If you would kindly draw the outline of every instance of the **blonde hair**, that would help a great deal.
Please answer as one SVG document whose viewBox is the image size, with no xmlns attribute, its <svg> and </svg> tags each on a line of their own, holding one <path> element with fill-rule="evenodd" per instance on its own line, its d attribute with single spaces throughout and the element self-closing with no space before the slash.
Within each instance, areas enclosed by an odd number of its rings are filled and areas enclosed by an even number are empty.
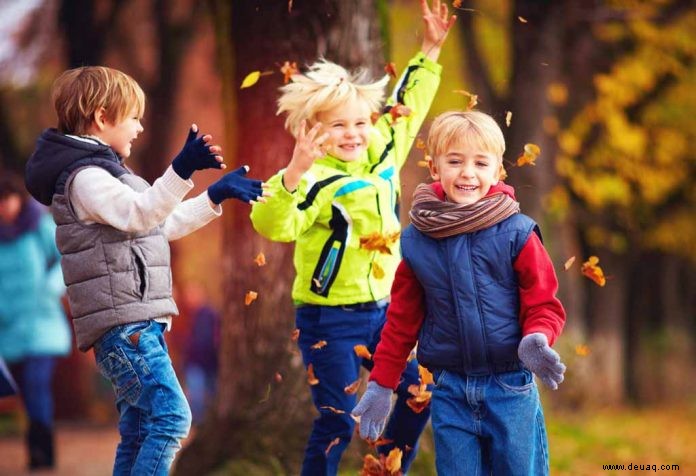
<svg viewBox="0 0 696 476">
<path fill-rule="evenodd" d="M 385 95 L 384 89 L 389 80 L 388 74 L 373 83 L 365 70 L 359 70 L 351 74 L 344 68 L 334 63 L 322 59 L 310 66 L 308 71 L 304 74 L 295 74 L 291 76 L 292 82 L 280 88 L 281 94 L 278 100 L 277 115 L 287 112 L 285 127 L 293 136 L 297 136 L 302 120 L 308 120 L 313 121 L 318 113 L 329 110 L 355 100 L 362 100 L 367 104 L 371 112 L 379 110 Z"/>
<path fill-rule="evenodd" d="M 502 158 L 505 151 L 505 141 L 502 131 L 494 119 L 489 115 L 479 111 L 450 111 L 437 116 L 431 126 L 427 141 L 427 151 L 434 158 L 443 154 L 453 146 L 463 143 L 478 148 L 483 151 L 494 154 L 502 164 Z"/>
<path fill-rule="evenodd" d="M 86 134 L 94 118 L 95 112 L 101 107 L 105 108 L 107 120 L 116 123 L 124 119 L 134 107 L 139 118 L 143 116 L 145 108 L 145 94 L 135 80 L 123 72 L 103 66 L 86 66 L 64 71 L 54 82 L 52 88 L 52 101 L 58 117 L 58 128 L 62 133 L 82 135 Z"/>
</svg>

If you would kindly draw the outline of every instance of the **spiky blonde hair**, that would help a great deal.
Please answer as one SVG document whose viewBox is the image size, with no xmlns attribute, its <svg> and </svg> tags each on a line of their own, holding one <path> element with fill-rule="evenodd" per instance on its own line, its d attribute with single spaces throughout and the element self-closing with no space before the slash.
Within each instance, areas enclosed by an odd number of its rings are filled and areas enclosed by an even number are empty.
<svg viewBox="0 0 696 476">
<path fill-rule="evenodd" d="M 280 88 L 281 94 L 278 100 L 278 107 L 277 114 L 287 113 L 285 127 L 293 136 L 297 137 L 302 120 L 313 122 L 318 113 L 329 110 L 352 101 L 360 100 L 366 103 L 372 112 L 378 111 L 382 104 L 385 94 L 385 87 L 389 80 L 388 74 L 373 83 L 366 70 L 361 69 L 351 73 L 341 66 L 322 59 L 309 66 L 307 73 L 292 75 L 291 82 Z"/>
<path fill-rule="evenodd" d="M 427 141 L 427 150 L 430 155 L 436 157 L 446 153 L 448 149 L 457 144 L 463 143 L 471 145 L 493 154 L 501 161 L 505 150 L 505 140 L 502 131 L 494 119 L 489 115 L 479 111 L 452 111 L 443 113 L 434 119 L 430 129 Z"/>
</svg>

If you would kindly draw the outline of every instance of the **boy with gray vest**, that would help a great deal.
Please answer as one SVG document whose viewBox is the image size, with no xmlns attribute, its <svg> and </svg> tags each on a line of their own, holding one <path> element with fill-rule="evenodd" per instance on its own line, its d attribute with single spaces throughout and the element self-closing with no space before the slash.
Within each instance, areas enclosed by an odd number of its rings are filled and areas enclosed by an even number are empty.
<svg viewBox="0 0 696 476">
<path fill-rule="evenodd" d="M 56 236 L 78 347 L 84 352 L 93 347 L 99 370 L 114 386 L 121 439 L 116 454 L 114 474 L 167 475 L 182 438 L 187 436 L 191 422 L 190 409 L 172 366 L 163 334 L 178 311 L 172 297 L 169 241 L 185 236 L 221 215 L 221 202 L 230 197 L 247 202 L 264 201 L 263 183 L 243 177 L 249 168 L 244 167 L 224 176 L 196 198 L 181 200 L 194 187 L 190 178 L 195 170 L 224 167 L 220 146 L 210 144 L 211 135 L 198 136 L 197 127 L 193 124 L 184 145 L 167 170 L 152 186 L 125 167 L 124 160 L 130 156 L 132 142 L 143 130 L 140 120 L 144 112 L 145 100 L 143 91 L 131 77 L 114 69 L 96 66 L 76 68 L 63 73 L 53 84 L 53 100 L 58 119 L 58 129 L 46 129 L 38 139 L 36 149 L 27 164 L 25 180 L 28 189 L 35 198 L 50 208 L 57 226 Z"/>
<path fill-rule="evenodd" d="M 352 413 L 361 417 L 360 434 L 374 440 L 382 433 L 393 395 L 408 356 L 418 341 L 417 360 L 434 374 L 431 413 L 438 475 L 543 475 L 549 473 L 547 441 L 543 415 L 532 372 L 553 390 L 562 382 L 565 369 L 558 354 L 550 348 L 563 328 L 566 313 L 555 295 L 558 287 L 553 265 L 541 242 L 538 226 L 532 219 L 520 213 L 512 188 L 500 180 L 505 143 L 501 129 L 490 116 L 477 111 L 444 113 L 434 120 L 428 139 L 431 177 L 437 182 L 417 186 L 410 216 L 412 223 L 401 236 L 402 256 L 393 285 L 386 323 L 373 358 L 374 364 L 366 392 Z"/>
</svg>

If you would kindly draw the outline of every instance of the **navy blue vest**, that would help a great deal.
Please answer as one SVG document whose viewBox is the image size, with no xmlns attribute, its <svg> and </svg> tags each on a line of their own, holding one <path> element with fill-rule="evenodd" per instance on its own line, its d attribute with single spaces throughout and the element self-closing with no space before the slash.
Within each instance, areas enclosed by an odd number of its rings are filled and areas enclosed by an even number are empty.
<svg viewBox="0 0 696 476">
<path fill-rule="evenodd" d="M 409 224 L 401 238 L 403 257 L 425 290 L 425 318 L 420 332 L 418 346 L 418 361 L 431 370 L 443 369 L 471 375 L 482 375 L 520 369 L 520 364 L 517 354 L 517 348 L 521 338 L 521 328 L 519 324 L 519 300 L 518 283 L 513 264 L 532 232 L 539 232 L 537 225 L 531 218 L 518 213 L 487 229 L 440 239 L 430 238 Z"/>
</svg>

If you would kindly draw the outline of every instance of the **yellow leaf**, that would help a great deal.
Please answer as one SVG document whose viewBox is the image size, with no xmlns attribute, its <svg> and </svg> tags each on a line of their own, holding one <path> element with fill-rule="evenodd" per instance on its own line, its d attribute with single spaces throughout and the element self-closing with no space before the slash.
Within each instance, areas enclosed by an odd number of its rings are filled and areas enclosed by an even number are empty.
<svg viewBox="0 0 696 476">
<path fill-rule="evenodd" d="M 418 365 L 419 377 L 422 385 L 434 384 L 434 380 L 433 375 L 428 369 L 420 365 Z"/>
<path fill-rule="evenodd" d="M 506 120 L 505 118 L 506 126 L 509 127 L 510 127 L 513 113 L 510 111 L 506 111 Z"/>
<path fill-rule="evenodd" d="M 261 75 L 261 71 L 254 71 L 250 73 L 244 78 L 244 79 L 240 87 L 240 89 L 242 89 L 250 87 L 257 83 Z"/>
<path fill-rule="evenodd" d="M 401 449 L 397 448 L 393 448 L 389 453 L 386 459 L 385 468 L 388 472 L 391 475 L 399 473 L 401 468 L 401 462 L 403 453 Z"/>
<path fill-rule="evenodd" d="M 599 259 L 595 256 L 590 256 L 588 260 L 582 264 L 581 271 L 583 275 L 590 279 L 602 288 L 606 283 L 606 279 L 604 275 L 603 271 L 598 265 Z"/>
<path fill-rule="evenodd" d="M 373 276 L 377 279 L 381 279 L 385 277 L 385 273 L 383 269 L 377 262 L 373 262 L 372 265 L 372 272 Z"/>
<path fill-rule="evenodd" d="M 455 93 L 464 95 L 469 97 L 469 102 L 466 109 L 470 110 L 472 109 L 477 105 L 478 101 L 478 95 L 469 92 L 465 90 L 454 90 L 453 92 Z"/>
<path fill-rule="evenodd" d="M 518 166 L 531 165 L 535 165 L 535 161 L 540 153 L 541 151 L 538 145 L 531 143 L 527 143 L 524 147 L 523 154 L 518 157 L 516 164 Z"/>
<path fill-rule="evenodd" d="M 578 356 L 583 357 L 589 355 L 590 351 L 590 347 L 584 344 L 580 344 L 575 346 L 575 351 Z"/>
</svg>

